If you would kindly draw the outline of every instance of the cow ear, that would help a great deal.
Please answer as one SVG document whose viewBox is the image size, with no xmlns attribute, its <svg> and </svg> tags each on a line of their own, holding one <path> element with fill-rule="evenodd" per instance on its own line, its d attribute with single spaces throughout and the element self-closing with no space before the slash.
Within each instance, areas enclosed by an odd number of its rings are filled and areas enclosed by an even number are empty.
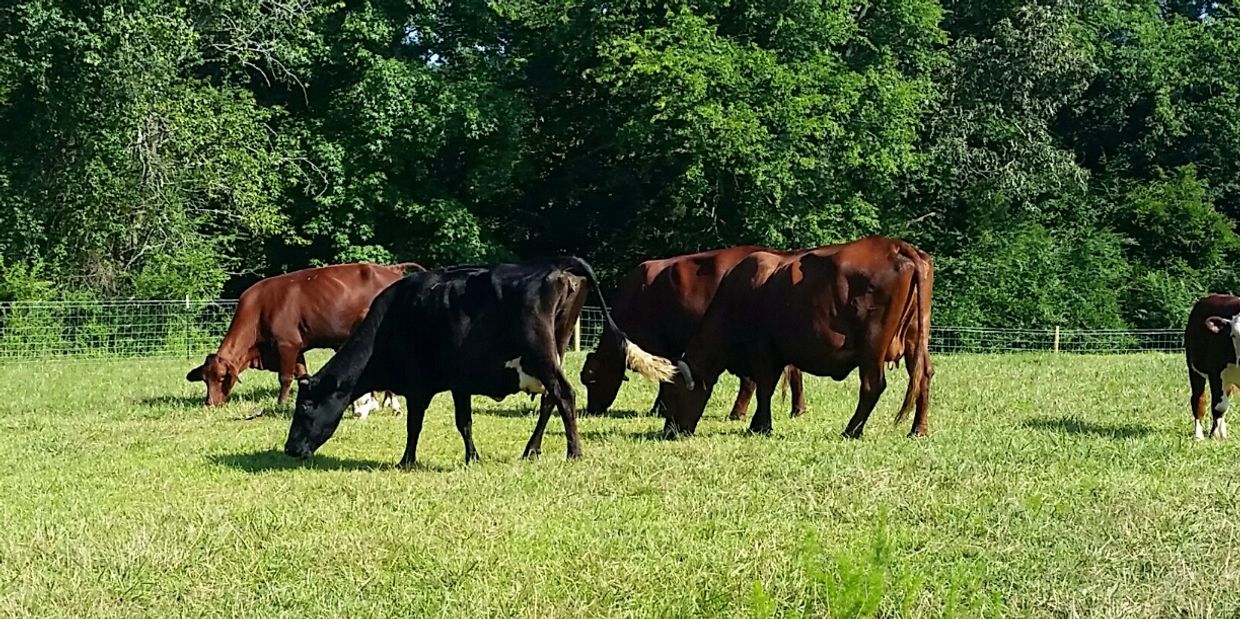
<svg viewBox="0 0 1240 619">
<path fill-rule="evenodd" d="M 201 382 L 204 380 L 203 375 L 203 371 L 205 366 L 201 365 L 189 371 L 186 376 L 186 380 L 189 382 Z"/>
<path fill-rule="evenodd" d="M 684 360 L 680 360 L 676 361 L 677 373 L 688 390 L 692 391 L 695 389 L 695 383 L 690 368 Z"/>
<path fill-rule="evenodd" d="M 1207 329 L 1214 333 L 1220 333 L 1231 329 L 1232 325 L 1232 321 L 1224 318 L 1215 316 L 1209 318 L 1204 322 Z"/>
</svg>

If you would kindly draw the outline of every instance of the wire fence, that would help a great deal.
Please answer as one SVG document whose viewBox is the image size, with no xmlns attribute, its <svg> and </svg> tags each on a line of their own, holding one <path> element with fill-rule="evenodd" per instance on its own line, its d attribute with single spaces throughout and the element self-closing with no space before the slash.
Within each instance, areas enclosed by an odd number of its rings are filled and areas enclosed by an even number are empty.
<svg viewBox="0 0 1240 619">
<path fill-rule="evenodd" d="M 0 362 L 25 362 L 64 359 L 81 359 L 198 357 L 216 349 L 236 308 L 237 300 L 141 301 L 125 300 L 100 302 L 36 302 L 0 303 Z M 933 353 L 974 353 L 1051 352 L 1109 354 L 1144 352 L 1182 352 L 1182 330 L 1132 330 L 1001 329 L 978 327 L 937 326 L 932 329 L 931 348 Z M 573 345 L 576 350 L 593 350 L 602 331 L 603 317 L 599 307 L 585 307 Z"/>
<path fill-rule="evenodd" d="M 214 350 L 225 332 L 236 306 L 236 300 L 142 301 L 127 300 L 96 302 L 38 302 L 0 303 L 0 361 L 191 356 Z"/>
<path fill-rule="evenodd" d="M 982 327 L 931 326 L 931 353 L 978 353 L 1053 352 L 1103 354 L 1113 354 L 1147 352 L 1183 352 L 1183 330 L 1172 329 L 1154 330 L 1067 330 L 1054 328 L 1044 329 L 1013 329 Z M 592 348 L 602 330 L 603 318 L 600 308 L 585 307 L 581 315 L 582 331 L 581 339 L 583 348 Z"/>
</svg>

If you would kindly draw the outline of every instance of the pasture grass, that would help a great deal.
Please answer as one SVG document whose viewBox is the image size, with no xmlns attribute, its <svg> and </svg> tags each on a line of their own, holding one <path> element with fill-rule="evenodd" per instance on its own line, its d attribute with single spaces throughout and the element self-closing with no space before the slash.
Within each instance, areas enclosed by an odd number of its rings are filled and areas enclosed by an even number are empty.
<svg viewBox="0 0 1240 619">
<path fill-rule="evenodd" d="M 483 460 L 466 468 L 447 394 L 437 397 L 428 415 L 415 471 L 395 470 L 405 439 L 404 419 L 382 410 L 363 421 L 348 418 L 312 461 L 297 463 L 280 454 L 291 411 L 274 407 L 275 375 L 250 371 L 229 405 L 204 411 L 201 385 L 183 381 L 189 360 L 0 365 L 0 617 L 313 617 L 995 616 L 1234 617 L 1240 609 L 1239 519 L 1240 469 L 1236 442 L 1190 441 L 1186 379 L 1179 355 L 1127 356 L 938 356 L 930 439 L 912 440 L 890 422 L 906 383 L 898 369 L 861 442 L 838 438 L 856 399 L 856 379 L 807 378 L 809 415 L 791 421 L 778 401 L 773 437 L 747 437 L 744 424 L 724 420 L 736 385 L 730 378 L 719 386 L 695 438 L 658 441 L 661 420 L 646 416 L 655 388 L 637 379 L 628 382 L 611 416 L 582 419 L 585 458 L 566 463 L 561 424 L 553 418 L 539 462 L 517 459 L 533 425 L 533 403 L 519 395 L 499 403 L 475 397 L 475 438 Z M 266 414 L 253 422 L 239 420 L 261 408 Z M 569 355 L 574 377 L 582 356 Z"/>
</svg>

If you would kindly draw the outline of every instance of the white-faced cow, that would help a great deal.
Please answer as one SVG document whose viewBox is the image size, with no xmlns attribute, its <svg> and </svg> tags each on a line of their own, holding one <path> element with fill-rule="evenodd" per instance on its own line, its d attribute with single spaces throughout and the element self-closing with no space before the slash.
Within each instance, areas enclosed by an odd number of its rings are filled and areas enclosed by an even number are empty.
<svg viewBox="0 0 1240 619">
<path fill-rule="evenodd" d="M 1199 300 L 1192 309 L 1185 329 L 1184 342 L 1191 394 L 1191 404 L 1194 420 L 1194 437 L 1199 440 L 1204 439 L 1203 423 L 1207 408 L 1205 394 L 1207 382 L 1210 388 L 1213 422 L 1210 434 L 1212 438 L 1227 439 L 1227 428 L 1224 416 L 1228 408 L 1228 394 L 1240 389 L 1240 297 L 1228 295 L 1210 295 Z"/>
<path fill-rule="evenodd" d="M 529 459 L 541 453 L 542 437 L 553 407 L 558 410 L 565 426 L 568 458 L 581 456 L 573 390 L 560 365 L 586 296 L 585 284 L 599 291 L 593 269 L 580 258 L 570 257 L 491 267 L 459 267 L 412 274 L 377 295 L 363 321 L 334 356 L 315 376 L 300 378 L 296 406 L 284 452 L 298 458 L 308 457 L 334 434 L 346 404 L 367 391 L 390 390 L 407 398 L 407 445 L 399 465 L 412 466 L 426 409 L 435 394 L 450 390 L 454 401 L 456 424 L 464 442 L 466 463 L 478 458 L 472 439 L 472 394 L 499 399 L 521 391 L 543 395 L 536 427 L 523 453 Z M 629 367 L 649 378 L 667 382 L 676 371 L 670 361 L 649 354 L 630 342 L 616 326 L 600 293 L 605 329 L 624 346 Z"/>
</svg>

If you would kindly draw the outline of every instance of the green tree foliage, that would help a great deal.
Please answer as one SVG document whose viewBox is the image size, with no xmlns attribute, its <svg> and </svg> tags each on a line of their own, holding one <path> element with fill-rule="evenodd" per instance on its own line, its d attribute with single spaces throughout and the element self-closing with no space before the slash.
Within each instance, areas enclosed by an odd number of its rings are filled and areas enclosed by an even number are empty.
<svg viewBox="0 0 1240 619">
<path fill-rule="evenodd" d="M 1227 264 L 1240 245 L 1232 224 L 1240 213 L 1240 27 L 1230 2 L 1183 0 L 618 0 L 498 0 L 486 4 L 433 0 L 220 0 L 29 0 L 0 11 L 0 297 L 41 298 L 78 294 L 174 297 L 232 294 L 258 276 L 330 262 L 411 260 L 436 265 L 572 252 L 588 257 L 609 278 L 648 257 L 741 243 L 803 248 L 878 233 L 907 237 L 939 258 L 939 322 L 1009 326 L 1173 326 L 1198 295 L 1237 284 Z"/>
</svg>

